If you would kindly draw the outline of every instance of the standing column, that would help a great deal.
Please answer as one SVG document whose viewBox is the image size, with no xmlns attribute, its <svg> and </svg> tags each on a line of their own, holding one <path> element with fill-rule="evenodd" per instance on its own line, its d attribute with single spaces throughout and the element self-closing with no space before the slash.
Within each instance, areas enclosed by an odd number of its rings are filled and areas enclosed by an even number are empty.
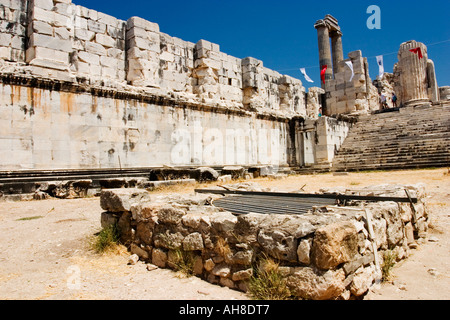
<svg viewBox="0 0 450 320">
<path fill-rule="evenodd" d="M 329 31 L 327 27 L 323 21 L 321 22 L 319 21 L 315 26 L 316 30 L 317 28 L 318 36 L 319 52 L 320 70 L 324 65 L 328 66 L 327 70 L 325 74 L 325 81 L 332 80 L 333 78 L 332 62 L 331 53 L 330 42 Z M 322 88 L 325 89 L 325 86 L 322 82 Z"/>
<path fill-rule="evenodd" d="M 428 59 L 427 64 L 427 70 L 428 90 L 428 95 L 432 102 L 438 102 L 440 99 L 439 92 L 439 88 L 437 82 L 434 62 L 430 59 Z"/>
<path fill-rule="evenodd" d="M 400 70 L 400 79 L 402 102 L 406 105 L 415 105 L 428 102 L 430 101 L 428 94 L 427 69 L 427 61 L 428 59 L 426 46 L 422 43 L 414 41 L 410 41 L 401 44 L 398 56 L 399 61 L 397 66 Z M 421 48 L 423 57 L 419 59 L 418 54 L 415 54 L 409 51 L 417 48 Z"/>
<path fill-rule="evenodd" d="M 339 31 L 334 31 L 336 32 L 332 32 L 331 37 L 332 50 L 333 60 L 333 70 L 334 74 L 340 72 L 342 68 L 338 63 L 344 60 L 343 46 L 342 43 L 342 33 Z"/>
</svg>

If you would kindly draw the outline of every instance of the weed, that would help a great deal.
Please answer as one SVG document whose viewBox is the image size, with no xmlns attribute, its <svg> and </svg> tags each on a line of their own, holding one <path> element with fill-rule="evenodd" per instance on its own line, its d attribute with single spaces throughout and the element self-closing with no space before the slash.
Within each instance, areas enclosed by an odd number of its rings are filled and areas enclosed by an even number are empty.
<svg viewBox="0 0 450 320">
<path fill-rule="evenodd" d="M 260 266 L 254 268 L 254 272 L 249 281 L 249 293 L 252 298 L 256 300 L 287 300 L 291 299 L 291 293 L 286 283 L 286 280 L 279 270 L 279 264 L 269 258 L 264 258 L 260 265 Z"/>
<path fill-rule="evenodd" d="M 27 217 L 18 219 L 15 221 L 26 221 L 40 219 L 45 217 L 42 216 L 35 216 L 31 217 Z"/>
<path fill-rule="evenodd" d="M 183 275 L 187 277 L 193 277 L 194 273 L 195 256 L 193 252 L 183 250 L 179 248 L 170 251 L 170 257 L 169 259 L 171 264 L 175 271 L 179 272 Z"/>
<path fill-rule="evenodd" d="M 113 249 L 119 244 L 120 234 L 117 224 L 114 224 L 102 229 L 96 236 L 93 240 L 92 245 L 93 249 L 98 253 L 103 253 L 111 249 Z"/>
<path fill-rule="evenodd" d="M 386 251 L 385 251 L 383 256 L 382 273 L 382 281 L 385 282 L 389 281 L 392 277 L 391 272 L 396 263 L 397 256 L 393 251 L 389 250 L 388 250 Z"/>
</svg>

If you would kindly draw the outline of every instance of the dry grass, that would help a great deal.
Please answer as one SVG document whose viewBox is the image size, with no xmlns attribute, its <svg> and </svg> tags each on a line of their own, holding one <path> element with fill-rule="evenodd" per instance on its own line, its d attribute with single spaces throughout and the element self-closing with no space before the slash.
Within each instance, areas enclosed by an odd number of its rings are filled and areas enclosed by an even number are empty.
<svg viewBox="0 0 450 320">
<path fill-rule="evenodd" d="M 226 239 L 219 237 L 217 240 L 216 245 L 215 243 L 214 251 L 225 259 L 226 262 L 228 262 L 231 257 L 232 253 L 229 245 Z"/>
<path fill-rule="evenodd" d="M 249 289 L 249 293 L 252 298 L 256 300 L 292 300 L 292 295 L 286 283 L 286 279 L 281 273 L 279 269 L 279 263 L 268 257 L 264 257 L 261 261 L 259 266 L 254 268 L 253 276 L 251 277 L 248 285 Z"/>
</svg>

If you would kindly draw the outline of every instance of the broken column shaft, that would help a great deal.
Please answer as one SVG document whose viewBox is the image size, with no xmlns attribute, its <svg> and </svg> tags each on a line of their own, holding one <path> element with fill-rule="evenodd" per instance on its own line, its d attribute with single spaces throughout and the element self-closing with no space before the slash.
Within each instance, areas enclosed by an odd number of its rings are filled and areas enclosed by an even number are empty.
<svg viewBox="0 0 450 320">
<path fill-rule="evenodd" d="M 426 46 L 422 43 L 414 41 L 409 41 L 401 44 L 398 56 L 399 61 L 396 67 L 400 75 L 399 82 L 401 90 L 400 95 L 402 103 L 407 106 L 416 104 L 428 103 L 430 99 L 428 92 L 427 65 L 428 58 Z M 419 47 L 421 51 L 416 53 L 409 51 L 418 49 Z"/>
</svg>

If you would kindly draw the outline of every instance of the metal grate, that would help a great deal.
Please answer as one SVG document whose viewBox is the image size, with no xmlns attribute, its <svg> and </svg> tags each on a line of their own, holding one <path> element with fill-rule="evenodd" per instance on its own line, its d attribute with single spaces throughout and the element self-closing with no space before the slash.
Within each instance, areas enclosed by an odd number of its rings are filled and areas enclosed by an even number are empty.
<svg viewBox="0 0 450 320">
<path fill-rule="evenodd" d="M 196 189 L 197 193 L 224 195 L 226 197 L 213 201 L 215 206 L 239 215 L 252 213 L 269 214 L 304 214 L 316 207 L 325 207 L 323 206 L 346 204 L 347 201 L 366 201 L 373 202 L 390 201 L 402 203 L 409 203 L 412 205 L 418 202 L 418 198 L 411 198 L 406 190 L 408 197 L 394 197 L 372 196 L 347 195 L 339 194 L 307 194 L 287 193 L 265 192 L 234 191 L 228 190 L 218 190 Z"/>
<path fill-rule="evenodd" d="M 297 198 L 278 196 L 246 195 L 235 195 L 233 196 L 229 196 L 213 201 L 215 206 L 226 210 L 238 215 L 253 213 L 266 214 L 286 214 L 299 215 L 308 213 L 308 211 L 312 210 L 314 206 L 320 207 L 330 205 L 335 205 L 336 201 L 332 199 L 314 198 Z"/>
</svg>

